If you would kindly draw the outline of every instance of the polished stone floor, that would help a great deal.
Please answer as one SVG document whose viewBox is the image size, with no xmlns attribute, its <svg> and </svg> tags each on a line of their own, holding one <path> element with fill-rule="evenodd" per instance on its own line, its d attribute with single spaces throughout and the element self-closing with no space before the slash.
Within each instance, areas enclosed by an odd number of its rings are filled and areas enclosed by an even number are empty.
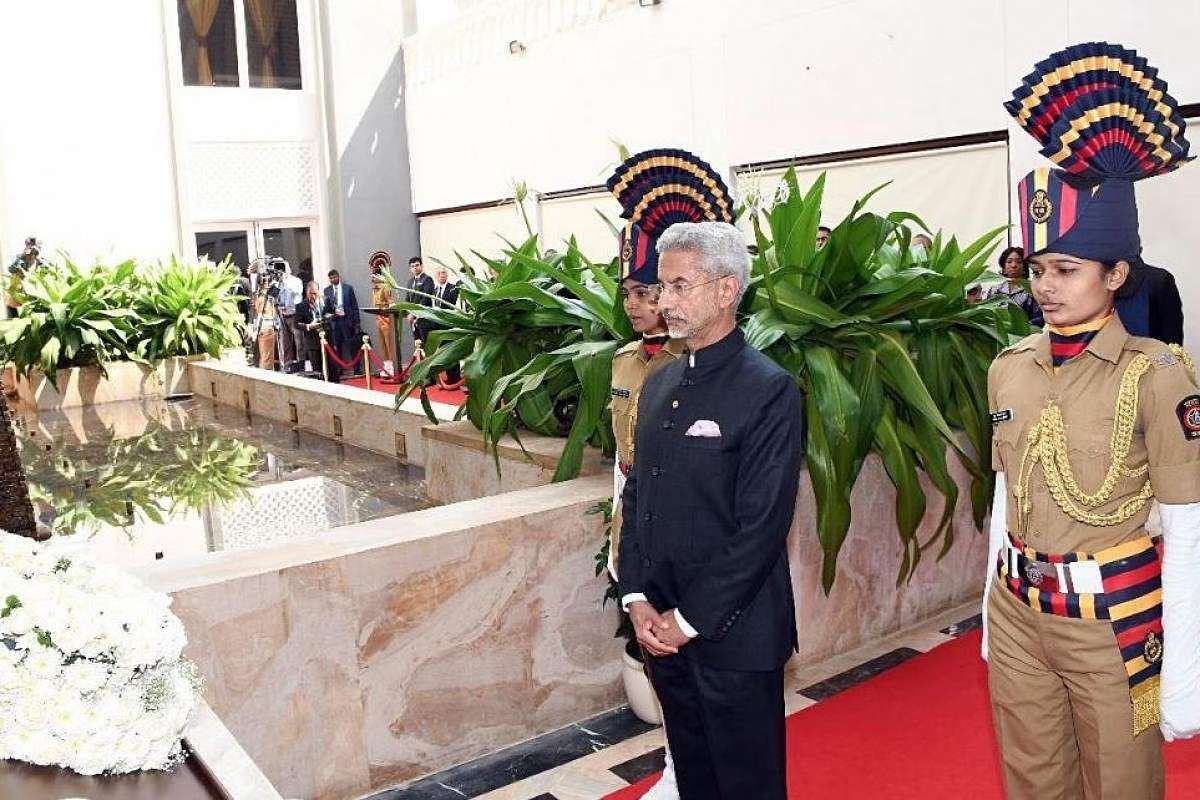
<svg viewBox="0 0 1200 800">
<path fill-rule="evenodd" d="M 373 795 L 369 800 L 451 800 L 474 797 L 483 800 L 596 800 L 663 769 L 663 729 L 645 725 L 625 706 L 610 712 L 403 786 Z M 918 627 L 844 655 L 786 673 L 785 708 L 788 715 L 818 703 L 979 626 L 978 602 L 952 609 Z"/>
<path fill-rule="evenodd" d="M 101 558 L 126 566 L 219 550 L 243 548 L 433 506 L 426 494 L 422 468 L 291 427 L 286 423 L 246 414 L 243 410 L 194 398 L 173 402 L 117 403 L 63 412 L 36 412 L 16 405 L 13 409 L 23 463 L 40 520 L 60 535 L 87 535 L 90 548 Z"/>
</svg>

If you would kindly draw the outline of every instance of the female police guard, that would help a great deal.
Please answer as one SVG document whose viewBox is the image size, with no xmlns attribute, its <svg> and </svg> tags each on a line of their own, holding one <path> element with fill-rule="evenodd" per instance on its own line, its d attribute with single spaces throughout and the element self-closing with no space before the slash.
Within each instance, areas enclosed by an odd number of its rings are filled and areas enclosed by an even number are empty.
<svg viewBox="0 0 1200 800">
<path fill-rule="evenodd" d="M 1038 168 L 1019 183 L 1020 221 L 1035 293 L 1048 327 L 1000 354 L 988 373 L 993 425 L 993 468 L 998 472 L 985 609 L 984 652 L 1008 798 L 1161 799 L 1164 791 L 1161 740 L 1200 733 L 1200 395 L 1191 359 L 1178 347 L 1129 335 L 1114 312 L 1114 296 L 1140 251 L 1133 182 L 1172 170 L 1188 159 L 1184 125 L 1162 79 L 1133 50 L 1094 42 L 1069 48 L 1038 64 L 1005 106 L 1059 168 Z M 1160 503 L 1163 535 L 1158 541 L 1145 532 L 1152 499 Z"/>
</svg>

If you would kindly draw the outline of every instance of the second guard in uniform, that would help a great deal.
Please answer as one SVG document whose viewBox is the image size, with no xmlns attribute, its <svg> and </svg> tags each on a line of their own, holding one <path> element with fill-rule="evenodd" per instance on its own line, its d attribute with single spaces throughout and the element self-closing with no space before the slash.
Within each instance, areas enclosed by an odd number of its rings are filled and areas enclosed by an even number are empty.
<svg viewBox="0 0 1200 800">
<path fill-rule="evenodd" d="M 620 241 L 621 292 L 624 310 L 639 338 L 617 350 L 612 363 L 611 404 L 616 449 L 613 510 L 608 566 L 611 575 L 616 579 L 621 527 L 623 523 L 621 496 L 634 459 L 638 402 L 644 382 L 652 374 L 681 355 L 684 348 L 682 340 L 671 338 L 657 306 L 659 294 L 657 236 L 676 216 L 664 216 L 661 205 L 680 202 L 668 194 L 641 205 L 642 195 L 619 190 L 617 200 L 626 203 L 623 212 L 627 222 Z M 668 747 L 663 777 L 644 795 L 644 800 L 679 800 L 673 760 Z M 640 184 L 647 189 L 671 184 L 672 173 L 658 170 Z M 622 168 L 610 179 L 610 187 L 619 186 L 627 168 Z M 642 224 L 643 219 L 655 221 L 654 226 Z"/>
<path fill-rule="evenodd" d="M 1040 63 L 1005 106 L 1060 169 L 1038 168 L 1019 183 L 1021 227 L 1036 298 L 1048 328 L 1001 353 L 990 369 L 988 387 L 993 423 L 993 464 L 997 477 L 984 608 L 984 652 L 1007 797 L 1011 800 L 1157 800 L 1165 795 L 1161 740 L 1200 733 L 1200 395 L 1191 359 L 1180 347 L 1129 335 L 1114 309 L 1116 294 L 1141 250 L 1133 182 L 1169 171 L 1188 159 L 1184 123 L 1157 72 L 1133 51 L 1103 42 L 1071 47 Z M 1151 538 L 1145 527 L 1153 500 L 1161 506 L 1162 538 Z"/>
<path fill-rule="evenodd" d="M 382 250 L 373 252 L 369 258 L 369 266 L 371 275 L 372 305 L 377 309 L 389 309 L 393 303 L 393 293 L 390 280 L 391 258 L 387 252 Z M 393 316 L 381 313 L 377 318 L 377 327 L 380 349 L 384 364 L 384 370 L 390 374 L 395 375 L 395 363 L 398 359 L 395 353 L 395 334 L 393 328 Z"/>
</svg>

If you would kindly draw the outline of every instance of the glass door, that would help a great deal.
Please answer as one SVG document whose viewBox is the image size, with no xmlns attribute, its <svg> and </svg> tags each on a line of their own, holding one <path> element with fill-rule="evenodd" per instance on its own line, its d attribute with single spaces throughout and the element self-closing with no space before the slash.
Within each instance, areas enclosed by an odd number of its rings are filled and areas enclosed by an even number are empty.
<svg viewBox="0 0 1200 800">
<path fill-rule="evenodd" d="M 207 258 L 214 263 L 220 263 L 228 257 L 241 273 L 245 274 L 252 260 L 257 257 L 257 246 L 255 232 L 251 223 L 234 223 L 227 225 L 215 226 L 211 228 L 197 229 L 195 236 L 197 258 Z"/>
<path fill-rule="evenodd" d="M 314 239 L 312 222 L 307 220 L 268 220 L 198 225 L 194 228 L 197 258 L 205 257 L 217 264 L 229 256 L 242 274 L 246 274 L 251 263 L 257 260 L 272 257 L 282 257 L 292 268 L 292 272 L 306 283 L 322 273 L 314 264 Z"/>
<path fill-rule="evenodd" d="M 298 276 L 305 284 L 314 279 L 312 228 L 306 224 L 282 225 L 274 222 L 256 223 L 261 232 L 262 252 L 266 257 L 281 257 L 291 266 L 293 275 Z"/>
</svg>

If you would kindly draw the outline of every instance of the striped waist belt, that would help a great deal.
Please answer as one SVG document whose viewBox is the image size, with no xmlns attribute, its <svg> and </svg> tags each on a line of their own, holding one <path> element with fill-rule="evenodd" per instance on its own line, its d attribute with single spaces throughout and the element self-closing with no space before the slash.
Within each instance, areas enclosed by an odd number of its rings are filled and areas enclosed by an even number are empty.
<svg viewBox="0 0 1200 800">
<path fill-rule="evenodd" d="M 1043 613 L 1072 618 L 1107 620 L 1111 622 L 1129 681 L 1135 735 L 1159 722 L 1159 677 L 1164 649 L 1162 618 L 1161 541 L 1146 536 L 1094 553 L 1045 554 L 1031 549 L 1010 533 L 1010 541 L 997 555 L 997 572 L 1005 587 L 1024 604 Z"/>
</svg>

